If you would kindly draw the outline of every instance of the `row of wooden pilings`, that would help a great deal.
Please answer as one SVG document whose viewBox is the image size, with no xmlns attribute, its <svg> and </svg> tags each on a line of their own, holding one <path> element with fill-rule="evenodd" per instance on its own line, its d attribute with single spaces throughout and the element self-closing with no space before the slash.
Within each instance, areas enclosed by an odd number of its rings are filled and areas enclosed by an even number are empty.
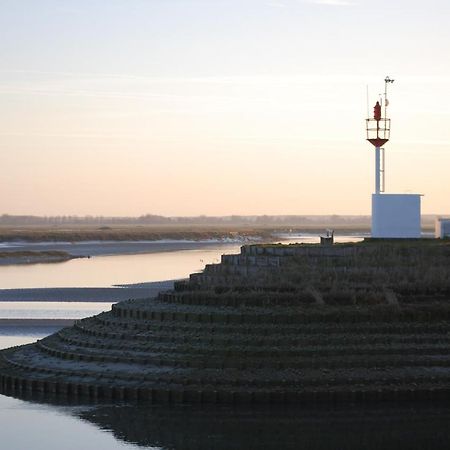
<svg viewBox="0 0 450 450">
<path fill-rule="evenodd" d="M 275 315 L 270 313 L 246 313 L 206 312 L 185 312 L 149 310 L 112 305 L 112 314 L 123 319 L 145 320 L 165 322 L 189 322 L 201 324 L 262 325 L 270 324 L 275 325 L 298 325 L 316 323 L 326 324 L 369 323 L 373 322 L 392 323 L 402 323 L 436 321 L 442 322 L 450 320 L 450 309 L 421 310 L 405 309 L 397 309 L 387 306 L 383 309 L 343 311 L 330 310 L 329 312 L 314 312 L 307 314 L 296 313 L 293 308 L 290 313 L 280 313 Z"/>
<path fill-rule="evenodd" d="M 57 396 L 65 398 L 110 401 L 142 401 L 152 403 L 224 404 L 285 404 L 350 403 L 368 403 L 384 401 L 433 401 L 450 399 L 450 386 L 425 389 L 381 389 L 363 390 L 286 392 L 280 391 L 266 392 L 258 391 L 254 392 L 246 391 L 182 390 L 158 389 L 116 386 L 110 386 L 23 378 L 5 374 L 0 374 L 0 393 L 5 395 L 24 396 L 28 394 L 45 394 L 50 397 Z"/>
</svg>

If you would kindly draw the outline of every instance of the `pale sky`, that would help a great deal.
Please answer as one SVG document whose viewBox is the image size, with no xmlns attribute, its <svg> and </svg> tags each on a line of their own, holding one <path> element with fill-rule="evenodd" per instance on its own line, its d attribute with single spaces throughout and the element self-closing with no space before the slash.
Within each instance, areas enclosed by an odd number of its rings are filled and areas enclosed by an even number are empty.
<svg viewBox="0 0 450 450">
<path fill-rule="evenodd" d="M 269 0 L 0 0 L 0 213 L 50 215 L 68 214 L 119 215 L 161 214 L 166 215 L 286 214 L 369 214 L 374 181 L 374 150 L 365 140 L 366 88 L 368 84 L 371 107 L 384 87 L 383 78 L 388 75 L 396 80 L 390 88 L 391 141 L 386 145 L 388 193 L 423 193 L 423 213 L 450 214 L 450 1 Z"/>
</svg>

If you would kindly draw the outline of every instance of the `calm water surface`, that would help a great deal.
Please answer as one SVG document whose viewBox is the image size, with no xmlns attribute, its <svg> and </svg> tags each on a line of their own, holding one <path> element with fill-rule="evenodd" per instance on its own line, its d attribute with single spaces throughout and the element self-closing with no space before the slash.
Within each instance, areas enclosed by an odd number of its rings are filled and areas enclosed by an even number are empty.
<svg viewBox="0 0 450 450">
<path fill-rule="evenodd" d="M 215 246 L 206 249 L 173 251 L 144 254 L 104 256 L 97 256 L 89 258 L 75 259 L 60 263 L 0 266 L 0 289 L 29 288 L 76 287 L 110 287 L 116 285 L 184 278 L 191 273 L 202 270 L 205 264 L 219 262 L 222 254 L 227 253 L 239 253 L 240 245 L 227 245 Z"/>
<path fill-rule="evenodd" d="M 80 413 L 89 411 L 94 407 L 90 405 L 79 406 L 61 405 L 52 405 L 21 400 L 0 395 L 0 450 L 79 450 L 134 449 L 138 446 L 115 439 L 113 431 L 105 431 L 93 424 L 79 418 Z M 33 342 L 59 330 L 54 327 L 0 327 L 0 349 Z M 153 447 L 158 449 L 162 447 Z"/>
<path fill-rule="evenodd" d="M 174 244 L 164 244 L 158 243 L 158 248 L 167 250 L 143 254 L 137 254 L 94 256 L 90 258 L 76 259 L 60 263 L 0 266 L 0 289 L 35 288 L 74 287 L 109 287 L 117 285 L 185 278 L 191 273 L 200 271 L 204 268 L 205 264 L 218 263 L 222 254 L 228 254 L 239 253 L 242 244 L 212 244 L 198 249 L 184 250 L 174 250 Z M 314 243 L 320 240 L 317 234 L 303 233 L 299 234 L 288 233 L 277 236 L 283 243 Z M 336 242 L 356 242 L 363 239 L 362 234 L 336 236 Z M 72 249 L 71 253 L 78 253 Z"/>
<path fill-rule="evenodd" d="M 38 302 L 0 302 L 0 319 L 79 319 L 95 315 L 101 312 L 110 310 L 112 303 L 102 302 Z"/>
</svg>

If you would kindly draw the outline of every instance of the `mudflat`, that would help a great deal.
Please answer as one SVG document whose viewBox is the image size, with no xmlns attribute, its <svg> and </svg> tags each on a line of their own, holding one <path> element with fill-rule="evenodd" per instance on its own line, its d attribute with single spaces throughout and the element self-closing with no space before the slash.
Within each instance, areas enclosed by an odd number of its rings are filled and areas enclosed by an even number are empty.
<svg viewBox="0 0 450 450">
<path fill-rule="evenodd" d="M 33 328 L 45 328 L 52 327 L 60 328 L 64 327 L 71 326 L 75 323 L 75 319 L 8 319 L 0 318 L 0 333 L 2 328 L 13 328 L 15 329 L 20 328 L 24 328 L 28 329 Z"/>
<path fill-rule="evenodd" d="M 253 237 L 264 237 L 271 236 L 271 228 L 248 226 L 236 226 L 224 225 L 220 226 L 166 225 L 162 226 L 138 225 L 121 226 L 117 225 L 107 226 L 80 225 L 52 226 L 0 226 L 0 242 L 20 241 L 33 242 L 55 242 L 62 241 L 69 242 L 92 241 L 152 241 L 169 240 L 176 241 L 187 240 L 191 241 L 220 240 Z"/>
<path fill-rule="evenodd" d="M 106 302 L 113 303 L 133 298 L 140 298 L 155 297 L 161 290 L 170 290 L 173 286 L 173 280 L 166 281 L 145 283 L 138 285 L 133 285 L 114 288 L 46 288 L 14 289 L 0 289 L 0 301 L 5 302 L 35 301 L 58 302 Z"/>
</svg>

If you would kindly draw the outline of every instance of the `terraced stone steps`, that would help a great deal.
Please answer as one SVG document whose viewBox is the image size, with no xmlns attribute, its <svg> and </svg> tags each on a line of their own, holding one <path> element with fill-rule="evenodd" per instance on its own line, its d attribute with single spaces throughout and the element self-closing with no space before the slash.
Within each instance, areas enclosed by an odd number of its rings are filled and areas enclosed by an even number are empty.
<svg viewBox="0 0 450 450">
<path fill-rule="evenodd" d="M 253 342 L 248 340 L 235 342 L 229 339 L 223 341 L 211 340 L 202 344 L 198 340 L 191 344 L 187 339 L 177 345 L 173 339 L 164 346 L 157 340 L 150 341 L 144 346 L 137 346 L 132 342 L 123 341 L 106 343 L 80 338 L 76 339 L 70 338 L 61 333 L 44 342 L 55 342 L 56 338 L 70 345 L 77 345 L 102 349 L 119 350 L 129 350 L 135 352 L 148 352 L 156 349 L 160 349 L 165 352 L 173 352 L 181 347 L 182 353 L 191 352 L 209 354 L 221 353 L 228 354 L 252 355 L 257 358 L 265 356 L 276 356 L 280 358 L 292 356 L 299 356 L 313 354 L 317 356 L 328 355 L 328 356 L 346 354 L 365 354 L 369 346 L 373 354 L 389 354 L 393 353 L 410 354 L 450 354 L 450 348 L 447 338 L 438 337 L 430 338 L 424 343 L 417 335 L 409 338 L 400 337 L 400 342 L 394 342 L 388 337 L 384 336 L 377 340 L 353 337 L 353 342 L 345 337 L 339 342 L 338 338 L 329 338 L 323 341 L 312 340 L 304 342 L 298 340 L 294 342 L 290 341 L 274 341 L 264 340 Z M 412 342 L 415 346 L 411 347 Z"/>
<path fill-rule="evenodd" d="M 443 306 L 436 303 L 430 303 L 422 307 L 415 305 L 408 308 L 399 308 L 385 306 L 381 308 L 330 307 L 322 310 L 305 311 L 294 307 L 289 308 L 241 307 L 234 308 L 230 307 L 213 307 L 167 304 L 156 302 L 147 305 L 140 302 L 132 306 L 127 301 L 121 304 L 113 305 L 113 315 L 122 318 L 157 321 L 195 322 L 204 324 L 211 323 L 242 324 L 281 324 L 285 325 L 304 324 L 314 322 L 333 323 L 383 321 L 387 322 L 402 321 L 406 322 L 415 321 L 440 321 L 450 319 L 450 305 Z"/>
<path fill-rule="evenodd" d="M 189 281 L 176 283 L 174 290 L 161 293 L 157 298 L 126 301 L 113 306 L 110 312 L 78 321 L 75 325 L 33 344 L 0 352 L 0 392 L 23 390 L 61 395 L 113 399 L 130 399 L 156 402 L 257 403 L 288 403 L 330 401 L 375 401 L 387 399 L 450 398 L 450 289 L 445 276 L 450 280 L 450 251 L 439 251 L 426 267 L 418 257 L 421 250 L 401 245 L 398 249 L 387 246 L 337 246 L 332 248 L 279 246 L 244 247 L 242 254 L 224 257 L 221 264 L 207 266 L 203 274 L 192 275 Z M 425 275 L 411 285 L 404 282 L 417 270 L 417 264 Z M 427 286 L 425 279 L 437 281 Z M 430 271 L 438 263 L 440 270 Z"/>
<path fill-rule="evenodd" d="M 234 346 L 249 348 L 253 350 L 264 348 L 291 348 L 308 346 L 345 345 L 353 346 L 357 344 L 374 345 L 409 345 L 414 344 L 448 346 L 450 342 L 450 337 L 433 334 L 418 335 L 376 334 L 368 336 L 355 333 L 350 334 L 346 333 L 315 334 L 311 335 L 300 333 L 294 337 L 287 337 L 281 334 L 266 336 L 255 340 L 248 336 L 237 334 L 221 334 L 217 333 L 213 336 L 207 333 L 188 336 L 180 332 L 148 335 L 141 335 L 142 339 L 135 340 L 132 333 L 125 334 L 121 333 L 108 337 L 101 333 L 101 337 L 93 338 L 91 333 L 86 333 L 77 329 L 73 329 L 69 331 L 64 330 L 58 333 L 59 338 L 68 343 L 105 348 L 135 349 L 145 351 L 157 346 L 159 348 L 171 348 L 188 344 L 189 348 L 201 349 L 205 347 L 213 349 L 230 348 Z"/>
<path fill-rule="evenodd" d="M 223 380 L 218 384 L 237 386 L 244 384 L 249 385 L 253 388 L 272 386 L 321 386 L 329 384 L 331 381 L 333 385 L 351 385 L 356 384 L 366 385 L 369 381 L 383 383 L 387 382 L 400 384 L 405 383 L 411 383 L 423 381 L 423 376 L 406 376 L 401 372 L 405 369 L 393 369 L 389 371 L 378 370 L 370 376 L 363 368 L 353 372 L 350 378 L 348 371 L 325 371 L 321 368 L 307 373 L 300 372 L 304 377 L 300 382 L 297 377 L 299 373 L 294 372 L 290 370 L 281 371 L 275 379 L 269 380 L 259 379 L 256 376 L 257 372 L 251 372 L 253 376 L 247 377 L 251 373 L 246 374 L 244 380 L 241 376 L 229 381 Z M 215 372 L 206 371 L 198 372 L 204 376 L 195 380 L 189 380 L 186 384 L 207 385 L 213 381 L 217 381 L 211 377 Z M 125 373 L 115 373 L 113 376 L 110 374 L 100 378 L 115 378 L 119 377 L 131 380 L 148 380 L 147 375 L 143 376 L 129 376 Z M 430 379 L 436 382 L 448 382 L 448 376 L 442 373 L 437 372 Z M 65 371 L 65 373 L 77 374 L 81 376 L 93 376 L 96 372 L 87 373 L 85 367 L 81 367 L 79 371 Z M 42 367 L 40 372 L 50 373 L 57 370 L 57 374 L 65 369 Z M 175 376 L 165 381 L 174 384 L 180 381 Z M 24 368 L 29 367 L 25 364 L 16 362 L 14 363 Z M 158 379 L 154 377 L 149 377 L 160 383 L 164 379 Z M 53 365 L 57 366 L 58 362 L 55 357 Z M 39 366 L 34 366 L 35 371 L 39 371 Z M 375 380 L 370 380 L 371 376 Z M 96 378 L 99 379 L 98 373 Z"/>
</svg>

